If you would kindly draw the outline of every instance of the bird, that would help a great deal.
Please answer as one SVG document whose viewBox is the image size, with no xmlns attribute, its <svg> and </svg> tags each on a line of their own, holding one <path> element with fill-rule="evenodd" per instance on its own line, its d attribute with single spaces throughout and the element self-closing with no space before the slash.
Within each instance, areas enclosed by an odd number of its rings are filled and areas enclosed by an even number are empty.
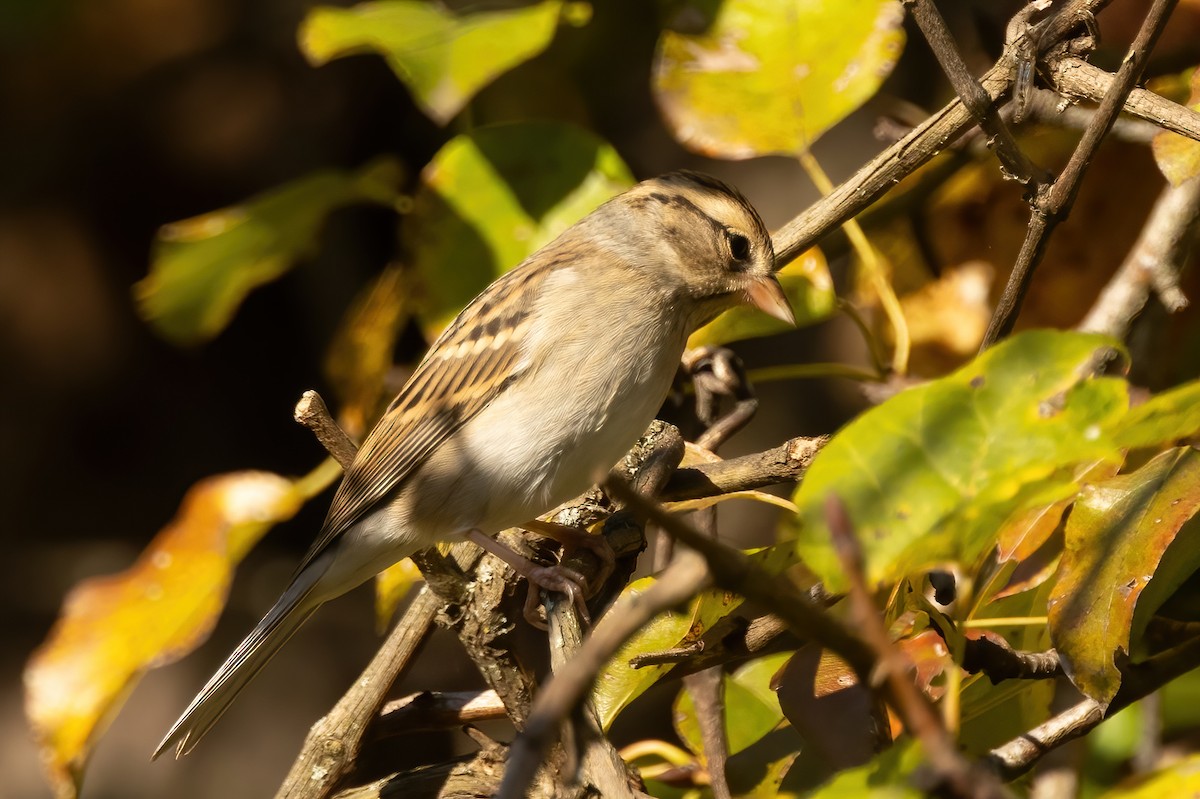
<svg viewBox="0 0 1200 799">
<path fill-rule="evenodd" d="M 794 315 L 777 277 L 771 238 L 759 214 L 740 192 L 716 178 L 692 171 L 677 171 L 643 181 L 606 202 L 488 286 L 443 331 L 362 444 L 337 489 L 320 532 L 281 597 L 212 676 L 163 738 L 153 757 L 173 747 L 177 757 L 187 754 L 217 721 L 238 694 L 317 608 L 413 553 L 442 541 L 473 540 L 516 566 L 518 571 L 548 590 L 570 590 L 574 577 L 556 567 L 538 567 L 492 538 L 497 532 L 532 520 L 585 491 L 598 474 L 619 462 L 653 419 L 669 392 L 690 334 L 726 310 L 745 303 L 794 325 Z"/>
</svg>

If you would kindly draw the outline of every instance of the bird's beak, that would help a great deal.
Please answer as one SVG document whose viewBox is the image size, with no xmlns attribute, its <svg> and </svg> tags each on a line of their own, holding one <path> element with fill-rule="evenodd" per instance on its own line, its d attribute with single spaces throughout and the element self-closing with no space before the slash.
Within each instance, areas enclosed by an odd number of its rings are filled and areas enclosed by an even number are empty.
<svg viewBox="0 0 1200 799">
<path fill-rule="evenodd" d="M 782 287 L 774 273 L 752 281 L 747 291 L 750 302 L 758 309 L 792 326 L 796 326 L 796 320 L 793 311 Z"/>
</svg>

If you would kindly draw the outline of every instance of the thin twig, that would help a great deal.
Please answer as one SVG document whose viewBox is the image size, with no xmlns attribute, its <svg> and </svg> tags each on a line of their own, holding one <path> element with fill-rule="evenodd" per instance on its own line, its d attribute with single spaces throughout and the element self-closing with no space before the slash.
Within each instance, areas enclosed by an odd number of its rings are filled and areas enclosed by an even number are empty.
<svg viewBox="0 0 1200 799">
<path fill-rule="evenodd" d="M 357 446 L 331 416 L 322 397 L 313 389 L 304 392 L 294 409 L 294 420 L 309 429 L 330 455 L 345 469 L 349 468 L 357 453 Z"/>
<path fill-rule="evenodd" d="M 675 471 L 662 493 L 664 501 L 676 501 L 714 496 L 779 484 L 798 481 L 829 438 L 828 436 L 794 438 L 769 450 L 745 456 L 684 467 Z"/>
<path fill-rule="evenodd" d="M 868 207 L 901 180 L 911 174 L 951 144 L 973 125 L 974 121 L 961 100 L 955 99 L 861 168 L 849 179 L 792 219 L 772 236 L 778 263 L 788 263 L 829 233 Z M 1006 65 L 996 65 L 981 78 L 980 84 L 992 100 L 999 98 L 1011 87 L 1010 68 Z"/>
<path fill-rule="evenodd" d="M 956 98 L 879 154 L 828 195 L 821 198 L 775 232 L 773 242 L 778 261 L 785 264 L 840 227 L 848 219 L 860 214 L 891 188 L 944 150 L 974 125 L 974 119 L 960 98 Z M 1068 96 L 1100 100 L 1113 78 L 1064 50 L 1046 56 L 1047 73 L 1051 75 L 1055 88 Z M 1131 92 L 1124 107 L 1127 112 L 1191 138 L 1200 141 L 1200 113 L 1140 89 Z M 1059 37 L 1078 24 L 1083 14 L 1094 13 L 1107 5 L 1108 0 L 1075 0 L 1041 32 L 1045 50 L 1057 40 L 1045 32 L 1055 32 Z M 993 103 L 1011 92 L 1014 80 L 1014 55 L 1007 52 L 977 82 Z"/>
<path fill-rule="evenodd" d="M 932 0 L 904 0 L 958 96 L 986 134 L 1005 173 L 1022 184 L 1034 189 L 1048 176 L 1028 159 L 1018 145 L 1011 131 L 988 94 L 970 72 L 940 14 Z"/>
<path fill-rule="evenodd" d="M 1122 685 L 1108 708 L 1091 699 L 1086 699 L 1035 728 L 992 750 L 988 758 L 990 767 L 1005 781 L 1014 780 L 1031 770 L 1045 755 L 1064 744 L 1087 734 L 1105 719 L 1178 677 L 1196 668 L 1200 661 L 1200 636 L 1145 661 L 1122 670 Z"/>
<path fill-rule="evenodd" d="M 962 668 L 970 673 L 984 673 L 994 685 L 1007 679 L 1048 679 L 1063 675 L 1061 662 L 1055 650 L 1040 652 L 1027 652 L 1013 649 L 1001 635 L 978 633 L 965 637 Z"/>
<path fill-rule="evenodd" d="M 1086 317 L 1079 325 L 1080 331 L 1101 332 L 1124 340 L 1134 318 L 1140 313 L 1153 289 L 1157 290 L 1164 306 L 1173 313 L 1187 306 L 1187 299 L 1179 288 L 1179 279 L 1190 245 L 1194 239 L 1200 214 L 1200 176 L 1186 181 L 1178 186 L 1167 186 L 1156 202 L 1135 244 Z"/>
<path fill-rule="evenodd" d="M 1058 179 L 1040 192 L 1034 201 L 1027 233 L 1011 275 L 990 322 L 981 346 L 984 350 L 1012 331 L 1035 270 L 1043 257 L 1048 237 L 1058 224 L 1068 217 L 1085 173 L 1101 143 L 1143 71 L 1151 51 L 1177 0 L 1153 0 L 1152 6 L 1100 106 Z"/>
<path fill-rule="evenodd" d="M 668 680 L 714 666 L 722 666 L 773 652 L 797 649 L 800 644 L 796 638 L 788 633 L 788 624 L 775 614 L 767 614 L 748 621 L 739 617 L 728 617 L 713 627 L 705 638 L 693 645 L 632 656 L 629 663 L 632 668 L 672 664 L 676 665 L 662 680 Z"/>
<path fill-rule="evenodd" d="M 460 728 L 465 724 L 506 718 L 504 705 L 493 690 L 477 691 L 439 692 L 423 691 L 405 696 L 387 703 L 382 709 L 373 731 L 376 739 L 422 731 Z"/>
<path fill-rule="evenodd" d="M 1011 796 L 995 778 L 977 768 L 958 751 L 956 744 L 927 696 L 918 690 L 909 675 L 911 664 L 892 643 L 879 611 L 872 599 L 864 577 L 862 550 L 843 503 L 831 493 L 824 507 L 833 543 L 843 570 L 850 582 L 849 599 L 856 628 L 873 651 L 876 663 L 872 684 L 886 683 L 889 702 L 899 715 L 909 733 L 919 740 L 934 774 L 935 784 L 928 787 L 938 793 L 945 791 L 956 797 L 1007 797 Z"/>
<path fill-rule="evenodd" d="M 1096 112 L 1095 106 L 1076 104 L 1064 99 L 1062 95 L 1049 89 L 1034 89 L 1027 112 L 1027 119 L 1037 123 L 1080 132 L 1087 128 Z M 1109 134 L 1110 138 L 1141 145 L 1148 145 L 1164 129 L 1143 119 L 1123 115 L 1116 120 Z M 1200 125 L 1200 114 L 1196 114 L 1197 120 Z M 1125 111 L 1130 110 L 1128 100 Z M 1135 90 L 1135 93 L 1145 90 Z M 1108 73 L 1101 73 L 1109 77 Z"/>
</svg>

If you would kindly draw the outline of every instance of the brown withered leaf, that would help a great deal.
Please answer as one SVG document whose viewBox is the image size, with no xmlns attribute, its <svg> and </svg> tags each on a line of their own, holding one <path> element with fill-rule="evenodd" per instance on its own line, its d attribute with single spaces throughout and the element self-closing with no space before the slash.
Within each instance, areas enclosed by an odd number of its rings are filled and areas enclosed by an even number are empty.
<svg viewBox="0 0 1200 799">
<path fill-rule="evenodd" d="M 808 752 L 803 758 L 806 766 L 823 778 L 835 771 L 864 764 L 890 740 L 886 716 L 869 689 L 861 685 L 852 669 L 838 657 L 814 644 L 807 644 L 798 650 L 772 681 L 783 713 L 804 739 Z"/>
</svg>

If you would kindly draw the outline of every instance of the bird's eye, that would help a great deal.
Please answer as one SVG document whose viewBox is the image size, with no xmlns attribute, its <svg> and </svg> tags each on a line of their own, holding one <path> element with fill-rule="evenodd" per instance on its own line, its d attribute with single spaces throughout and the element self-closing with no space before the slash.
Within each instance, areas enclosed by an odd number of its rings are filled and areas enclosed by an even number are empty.
<svg viewBox="0 0 1200 799">
<path fill-rule="evenodd" d="M 750 255 L 750 242 L 746 236 L 736 233 L 731 232 L 727 234 L 727 239 L 731 254 L 735 261 L 744 261 L 748 259 Z"/>
</svg>

